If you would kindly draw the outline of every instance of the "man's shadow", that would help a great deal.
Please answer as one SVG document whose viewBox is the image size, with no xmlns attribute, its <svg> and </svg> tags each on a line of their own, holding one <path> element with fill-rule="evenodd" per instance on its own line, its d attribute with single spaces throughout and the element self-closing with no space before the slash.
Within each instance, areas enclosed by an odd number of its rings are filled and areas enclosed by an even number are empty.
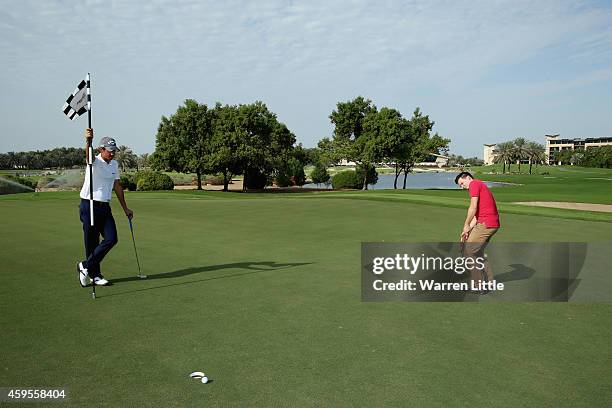
<svg viewBox="0 0 612 408">
<path fill-rule="evenodd" d="M 242 269 L 261 272 L 275 270 L 284 269 L 297 266 L 307 265 L 310 263 L 287 263 L 265 262 L 241 262 L 239 263 L 233 263 L 195 267 L 186 268 L 170 272 L 148 275 L 147 276 L 146 280 L 150 280 L 172 278 L 180 277 L 205 272 L 209 272 L 227 269 Z M 137 276 L 130 276 L 121 278 L 113 279 L 113 283 L 118 283 L 142 280 Z"/>
<path fill-rule="evenodd" d="M 205 281 L 236 277 L 259 273 L 281 270 L 310 264 L 312 263 L 281 263 L 265 261 L 259 262 L 242 262 L 186 268 L 170 272 L 148 275 L 146 279 L 142 279 L 137 276 L 133 276 L 113 279 L 114 284 L 125 282 L 138 281 L 143 280 L 143 281 L 181 277 L 206 272 L 211 272 L 229 269 L 238 269 L 247 270 L 247 272 L 233 273 L 195 280 L 145 288 L 129 291 L 106 295 L 104 297 L 150 290 L 167 287 L 183 285 Z"/>
<path fill-rule="evenodd" d="M 536 270 L 532 268 L 522 264 L 510 264 L 509 266 L 513 269 L 498 275 L 494 275 L 494 279 L 498 282 L 505 283 L 509 282 L 529 279 L 535 274 Z"/>
</svg>

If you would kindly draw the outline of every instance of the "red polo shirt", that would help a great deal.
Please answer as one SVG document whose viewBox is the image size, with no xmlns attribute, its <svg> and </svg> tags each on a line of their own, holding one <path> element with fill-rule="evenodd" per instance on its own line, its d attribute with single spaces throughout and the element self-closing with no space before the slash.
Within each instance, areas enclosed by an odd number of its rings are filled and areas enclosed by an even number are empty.
<svg viewBox="0 0 612 408">
<path fill-rule="evenodd" d="M 492 194 L 486 184 L 480 180 L 474 179 L 469 186 L 469 191 L 470 197 L 479 197 L 476 215 L 475 215 L 478 223 L 484 223 L 487 228 L 498 228 L 500 227 L 498 210 L 497 209 L 495 200 Z"/>
</svg>

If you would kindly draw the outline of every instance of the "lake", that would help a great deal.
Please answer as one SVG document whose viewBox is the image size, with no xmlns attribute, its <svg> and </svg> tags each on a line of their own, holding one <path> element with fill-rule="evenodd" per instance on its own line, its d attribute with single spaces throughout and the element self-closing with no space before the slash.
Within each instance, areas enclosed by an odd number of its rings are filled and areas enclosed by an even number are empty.
<svg viewBox="0 0 612 408">
<path fill-rule="evenodd" d="M 415 189 L 460 189 L 453 181 L 458 173 L 452 172 L 421 172 L 419 173 L 409 173 L 406 183 L 406 188 Z M 377 183 L 368 185 L 368 189 L 393 189 L 394 178 L 394 174 L 379 174 Z M 486 182 L 486 186 L 493 187 L 507 186 L 511 183 Z M 325 185 L 319 185 L 311 183 L 303 186 L 305 188 L 325 188 Z M 403 174 L 398 179 L 397 188 L 401 190 L 403 183 Z M 331 185 L 327 188 L 331 189 Z"/>
</svg>

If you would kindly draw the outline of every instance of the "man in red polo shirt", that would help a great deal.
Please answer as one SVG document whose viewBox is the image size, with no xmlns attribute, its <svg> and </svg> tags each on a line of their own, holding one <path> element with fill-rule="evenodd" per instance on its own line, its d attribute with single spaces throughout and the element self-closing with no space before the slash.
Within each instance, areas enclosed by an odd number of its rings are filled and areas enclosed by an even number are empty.
<svg viewBox="0 0 612 408">
<path fill-rule="evenodd" d="M 500 229 L 499 216 L 495 200 L 489 189 L 483 181 L 476 179 L 468 172 L 461 172 L 455 179 L 455 183 L 459 185 L 461 188 L 469 190 L 470 200 L 470 204 L 460 239 L 464 246 L 464 257 L 484 257 L 484 251 L 491 237 Z M 472 280 L 476 282 L 483 281 L 491 281 L 493 277 L 493 273 L 487 261 L 484 270 L 474 268 L 470 271 Z"/>
</svg>

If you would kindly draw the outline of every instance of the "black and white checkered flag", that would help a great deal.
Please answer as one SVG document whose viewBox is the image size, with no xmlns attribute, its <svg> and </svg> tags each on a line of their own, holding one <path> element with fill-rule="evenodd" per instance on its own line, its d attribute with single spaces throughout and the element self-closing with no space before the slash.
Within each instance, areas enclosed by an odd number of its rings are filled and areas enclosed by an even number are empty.
<svg viewBox="0 0 612 408">
<path fill-rule="evenodd" d="M 81 81 L 72 93 L 67 99 L 62 109 L 69 119 L 73 120 L 77 117 L 90 110 L 90 103 L 91 99 L 90 90 L 90 79 L 88 73 L 86 80 Z"/>
</svg>

